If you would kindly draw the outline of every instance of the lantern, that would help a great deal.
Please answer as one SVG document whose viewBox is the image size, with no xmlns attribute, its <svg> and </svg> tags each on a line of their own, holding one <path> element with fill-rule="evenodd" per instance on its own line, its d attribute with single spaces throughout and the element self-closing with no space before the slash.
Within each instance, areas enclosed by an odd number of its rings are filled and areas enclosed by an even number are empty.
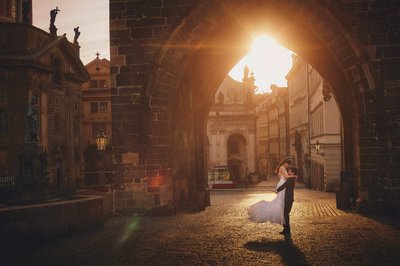
<svg viewBox="0 0 400 266">
<path fill-rule="evenodd" d="M 107 140 L 107 135 L 105 134 L 103 129 L 99 129 L 96 136 L 95 141 L 96 141 L 97 149 L 100 151 L 104 151 L 106 150 Z"/>
</svg>

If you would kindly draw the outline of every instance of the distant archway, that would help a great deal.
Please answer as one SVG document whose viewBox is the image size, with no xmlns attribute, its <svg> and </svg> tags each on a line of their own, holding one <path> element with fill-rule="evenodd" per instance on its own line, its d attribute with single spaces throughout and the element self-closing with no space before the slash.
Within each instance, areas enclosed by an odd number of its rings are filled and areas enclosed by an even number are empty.
<svg viewBox="0 0 400 266">
<path fill-rule="evenodd" d="M 246 145 L 246 140 L 244 136 L 240 134 L 233 134 L 228 137 L 226 145 L 227 145 L 227 159 L 228 167 L 230 171 L 233 176 L 233 180 L 239 183 L 245 183 L 245 179 L 247 174 L 247 169 L 246 171 L 247 165 L 246 166 L 247 158 Z"/>
</svg>

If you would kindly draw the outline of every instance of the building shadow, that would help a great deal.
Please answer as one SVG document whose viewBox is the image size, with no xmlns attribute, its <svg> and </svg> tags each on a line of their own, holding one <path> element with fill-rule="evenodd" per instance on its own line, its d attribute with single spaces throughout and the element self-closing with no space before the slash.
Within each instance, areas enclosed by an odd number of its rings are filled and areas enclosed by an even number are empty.
<svg viewBox="0 0 400 266">
<path fill-rule="evenodd" d="M 270 252 L 278 254 L 281 256 L 283 266 L 284 265 L 310 265 L 307 260 L 304 254 L 292 241 L 291 236 L 285 236 L 284 240 L 270 240 L 254 241 L 250 241 L 245 244 L 244 247 L 251 251 L 264 252 Z"/>
<path fill-rule="evenodd" d="M 363 213 L 359 214 L 366 218 L 373 220 L 383 225 L 384 225 L 394 228 L 392 229 L 400 230 L 400 216 L 376 214 L 375 215 L 371 214 L 361 214 Z"/>
</svg>

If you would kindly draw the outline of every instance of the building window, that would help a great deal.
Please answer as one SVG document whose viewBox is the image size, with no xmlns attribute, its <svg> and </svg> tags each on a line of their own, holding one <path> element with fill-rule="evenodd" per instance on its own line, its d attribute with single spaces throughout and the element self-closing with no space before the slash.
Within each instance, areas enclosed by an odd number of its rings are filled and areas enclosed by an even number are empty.
<svg viewBox="0 0 400 266">
<path fill-rule="evenodd" d="M 59 59 L 54 58 L 53 61 L 52 65 L 53 69 L 53 83 L 56 85 L 62 85 L 63 77 L 62 63 L 61 62 Z"/>
<path fill-rule="evenodd" d="M 90 80 L 90 88 L 97 88 L 97 80 Z"/>
<path fill-rule="evenodd" d="M 314 136 L 318 136 L 324 134 L 324 118 L 323 105 L 321 104 L 312 112 L 311 117 L 311 124 L 312 122 L 311 129 L 311 135 Z"/>
<path fill-rule="evenodd" d="M 107 112 L 108 107 L 108 103 L 106 102 L 100 102 L 100 109 L 99 107 L 100 112 L 104 113 Z"/>
<path fill-rule="evenodd" d="M 98 103 L 96 102 L 92 102 L 91 101 L 90 106 L 91 113 L 98 113 L 99 109 L 98 111 Z"/>
<path fill-rule="evenodd" d="M 90 80 L 90 88 L 106 88 L 107 86 L 107 80 Z"/>
<path fill-rule="evenodd" d="M 99 80 L 99 88 L 106 88 L 107 86 L 107 81 L 105 80 Z"/>
</svg>

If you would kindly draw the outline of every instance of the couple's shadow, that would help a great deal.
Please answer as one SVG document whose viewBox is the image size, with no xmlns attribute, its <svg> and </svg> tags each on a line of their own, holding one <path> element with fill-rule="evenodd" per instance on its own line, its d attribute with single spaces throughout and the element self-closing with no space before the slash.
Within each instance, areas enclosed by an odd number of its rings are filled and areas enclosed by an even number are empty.
<svg viewBox="0 0 400 266">
<path fill-rule="evenodd" d="M 270 252 L 279 254 L 281 257 L 283 265 L 310 265 L 307 260 L 303 252 L 293 243 L 290 235 L 286 235 L 283 240 L 268 240 L 264 239 L 260 241 L 249 241 L 243 246 L 249 250 L 260 252 Z"/>
</svg>

